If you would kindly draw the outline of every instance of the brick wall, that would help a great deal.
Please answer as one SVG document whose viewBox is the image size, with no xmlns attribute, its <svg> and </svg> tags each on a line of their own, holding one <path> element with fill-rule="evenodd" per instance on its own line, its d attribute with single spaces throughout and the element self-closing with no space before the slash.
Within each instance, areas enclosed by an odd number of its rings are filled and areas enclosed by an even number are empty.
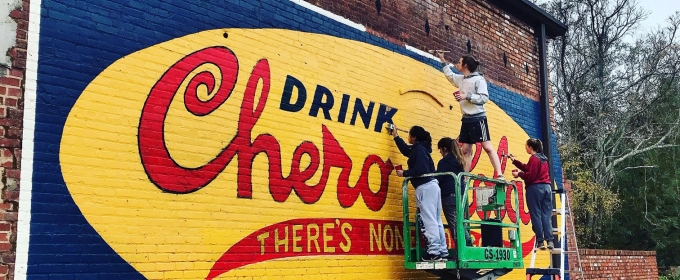
<svg viewBox="0 0 680 280">
<path fill-rule="evenodd" d="M 522 95 L 538 101 L 540 93 L 538 71 L 538 59 L 537 42 L 533 29 L 483 0 L 418 0 L 414 1 L 392 0 L 355 0 L 349 1 L 315 0 L 311 2 L 330 11 L 366 25 L 368 32 L 388 39 L 395 42 L 400 42 L 423 50 L 443 49 L 452 51 L 446 57 L 448 61 L 456 60 L 462 55 L 467 53 L 467 45 L 469 41 L 471 54 L 478 58 L 482 63 L 481 69 L 484 73 L 486 78 Z M 377 3 L 380 3 L 380 12 L 378 13 Z M 503 59 L 505 54 L 507 64 Z"/>
<path fill-rule="evenodd" d="M 17 260 L 17 278 L 148 279 L 199 279 L 218 274 L 229 279 L 298 279 L 303 277 L 400 279 L 423 278 L 429 275 L 403 269 L 403 251 L 397 237 L 401 231 L 401 181 L 392 172 L 393 164 L 406 164 L 383 127 L 388 107 L 399 109 L 393 119 L 399 126 L 424 125 L 435 138 L 458 135 L 460 114 L 450 95 L 455 89 L 442 75 L 437 61 L 412 49 L 451 49 L 450 60 L 464 53 L 469 39 L 471 52 L 482 60 L 492 102 L 487 105 L 493 144 L 521 156 L 526 138 L 541 136 L 538 97 L 536 44 L 531 29 L 483 1 L 286 1 L 276 0 L 204 2 L 152 0 L 107 0 L 72 6 L 72 1 L 44 0 L 32 15 L 40 15 L 40 31 L 29 34 L 40 40 L 37 64 L 37 84 L 26 91 L 36 95 L 25 111 L 35 114 L 35 127 L 25 134 L 35 140 L 26 164 L 33 167 L 29 183 L 31 198 L 20 205 L 30 205 L 30 236 L 26 226 L 18 229 L 31 237 L 28 260 Z M 522 195 L 519 208 L 522 242 L 531 247 L 533 237 Z M 6 110 L 15 127 L 6 127 L 5 137 L 21 135 L 21 111 Z M 25 49 L 27 8 L 12 15 L 19 20 L 18 47 Z M 235 85 L 231 95 L 205 93 L 213 77 L 221 77 L 221 87 Z M 5 171 L 7 185 L 17 186 L 20 151 L 12 149 L 14 173 Z M 476 158 L 475 174 L 493 173 L 485 153 Z M 18 70 L 20 75 L 26 65 L 26 51 L 14 50 Z M 524 279 L 523 270 L 517 270 L 502 279 Z M 294 100 L 305 87 L 307 99 L 299 105 Z M 3 199 L 16 199 L 16 193 L 4 193 Z M 189 89 L 188 83 L 197 86 L 193 98 Z M 28 252 L 28 244 L 21 244 L 20 252 Z M 5 220 L 16 223 L 16 214 Z M 7 262 L 16 248 L 9 248 Z M 545 266 L 547 258 L 536 262 Z"/>
<path fill-rule="evenodd" d="M 570 279 L 575 280 L 589 279 L 598 280 L 641 279 L 658 279 L 658 271 L 656 259 L 656 252 L 652 251 L 601 250 L 599 249 L 586 249 L 580 248 L 578 257 L 575 253 L 568 254 L 569 270 L 574 272 L 570 274 Z M 567 241 L 568 251 L 574 252 L 577 251 L 574 230 L 571 223 L 567 220 Z M 564 182 L 564 187 L 570 198 L 572 193 L 571 183 L 568 180 Z M 579 268 L 578 264 L 579 256 L 583 272 L 583 277 L 577 272 Z"/>
<path fill-rule="evenodd" d="M 13 11 L 8 15 L 0 15 L 4 17 L 9 17 L 17 23 L 16 45 L 7 52 L 11 59 L 11 68 L 0 67 L 0 167 L 2 187 L 0 209 L 0 279 L 13 279 L 16 247 L 16 240 L 19 194 L 19 185 L 21 162 L 21 149 L 23 106 L 23 91 L 27 52 L 27 39 L 29 12 L 28 7 L 29 1 L 25 0 L 21 8 Z"/>
<path fill-rule="evenodd" d="M 600 280 L 637 279 L 658 279 L 658 274 L 656 256 L 656 252 L 652 251 L 638 251 L 581 249 L 580 251 L 585 279 Z M 576 275 L 572 275 L 572 279 L 580 279 Z"/>
</svg>

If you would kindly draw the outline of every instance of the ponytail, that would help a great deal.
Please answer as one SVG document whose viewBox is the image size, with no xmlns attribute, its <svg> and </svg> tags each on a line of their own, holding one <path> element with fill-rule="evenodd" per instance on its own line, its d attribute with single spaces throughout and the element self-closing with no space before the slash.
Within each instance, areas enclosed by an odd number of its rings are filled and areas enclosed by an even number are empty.
<svg viewBox="0 0 680 280">
<path fill-rule="evenodd" d="M 461 165 L 461 166 L 465 166 L 465 159 L 463 156 L 460 146 L 459 146 L 457 141 L 449 137 L 445 137 L 445 138 L 440 139 L 438 143 L 438 148 L 440 149 L 444 149 L 447 153 L 451 153 Z"/>
<path fill-rule="evenodd" d="M 461 149 L 460 146 L 457 141 L 453 140 L 451 144 L 451 147 L 452 153 L 454 156 L 463 167 L 466 166 L 466 162 Z"/>
<path fill-rule="evenodd" d="M 428 132 L 423 128 L 419 126 L 414 126 L 409 130 L 409 135 L 415 138 L 417 142 L 423 142 L 431 151 L 432 143 L 432 139 L 429 132 Z"/>
</svg>

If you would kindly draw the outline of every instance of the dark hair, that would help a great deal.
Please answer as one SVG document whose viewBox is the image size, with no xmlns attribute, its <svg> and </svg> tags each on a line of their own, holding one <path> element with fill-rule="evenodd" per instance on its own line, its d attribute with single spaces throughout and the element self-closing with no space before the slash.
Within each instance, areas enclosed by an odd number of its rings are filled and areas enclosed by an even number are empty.
<svg viewBox="0 0 680 280">
<path fill-rule="evenodd" d="M 417 142 L 424 142 L 427 146 L 427 147 L 431 149 L 432 143 L 432 139 L 429 132 L 428 132 L 423 128 L 419 126 L 413 126 L 409 131 L 409 135 L 415 138 Z"/>
<path fill-rule="evenodd" d="M 457 160 L 461 165 L 461 166 L 465 166 L 465 160 L 462 154 L 462 152 L 459 145 L 458 145 L 457 141 L 449 137 L 445 137 L 445 138 L 440 139 L 438 143 L 438 148 L 441 149 L 445 149 L 447 153 L 451 153 Z"/>
<path fill-rule="evenodd" d="M 461 57 L 462 59 L 462 66 L 464 66 L 471 72 L 475 72 L 480 64 L 480 62 L 478 61 L 473 57 L 469 55 L 465 55 Z"/>
<path fill-rule="evenodd" d="M 542 143 L 539 139 L 532 138 L 528 140 L 527 140 L 526 144 L 536 152 L 538 153 L 542 153 L 543 152 L 543 148 Z"/>
</svg>

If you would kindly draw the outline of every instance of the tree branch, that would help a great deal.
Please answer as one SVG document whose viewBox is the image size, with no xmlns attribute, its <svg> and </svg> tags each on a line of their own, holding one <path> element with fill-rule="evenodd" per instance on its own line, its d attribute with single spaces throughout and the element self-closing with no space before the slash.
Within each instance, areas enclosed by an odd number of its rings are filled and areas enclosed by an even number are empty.
<svg viewBox="0 0 680 280">
<path fill-rule="evenodd" d="M 650 165 L 646 166 L 641 166 L 627 167 L 620 170 L 615 173 L 615 175 L 617 175 L 622 172 L 628 170 L 635 169 L 652 168 L 658 168 L 658 166 L 654 165 Z"/>
</svg>

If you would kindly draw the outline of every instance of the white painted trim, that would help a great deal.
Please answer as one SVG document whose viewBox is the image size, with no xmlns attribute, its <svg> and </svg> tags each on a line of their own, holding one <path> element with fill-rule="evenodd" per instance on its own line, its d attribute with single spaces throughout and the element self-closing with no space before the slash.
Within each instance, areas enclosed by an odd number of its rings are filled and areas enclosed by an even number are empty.
<svg viewBox="0 0 680 280">
<path fill-rule="evenodd" d="M 16 255 L 14 279 L 19 280 L 23 280 L 27 278 L 27 268 L 28 263 L 31 211 L 34 143 L 37 87 L 37 77 L 39 49 L 39 40 L 41 13 L 41 0 L 31 0 L 28 27 L 27 55 L 24 90 L 24 106 L 21 171 L 17 232 Z"/>
<path fill-rule="evenodd" d="M 367 30 L 362 24 L 356 23 L 350 20 L 339 15 L 337 15 L 331 12 L 314 5 L 302 0 L 289 0 L 296 4 L 311 10 L 327 17 L 334 20 L 364 32 Z"/>
<path fill-rule="evenodd" d="M 441 60 L 437 57 L 429 53 L 416 48 L 408 45 L 404 45 L 406 49 L 424 57 L 435 60 L 439 62 L 441 62 Z"/>
</svg>

